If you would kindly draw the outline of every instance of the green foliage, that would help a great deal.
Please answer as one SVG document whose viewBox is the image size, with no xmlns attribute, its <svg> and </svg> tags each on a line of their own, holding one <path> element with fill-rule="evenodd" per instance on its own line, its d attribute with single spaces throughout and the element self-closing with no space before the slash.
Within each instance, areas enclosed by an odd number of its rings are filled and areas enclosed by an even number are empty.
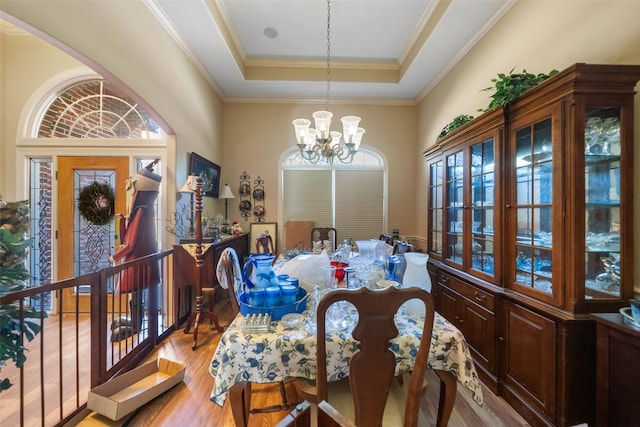
<svg viewBox="0 0 640 427">
<path fill-rule="evenodd" d="M 454 118 L 451 122 L 444 126 L 437 138 L 439 139 L 442 138 L 458 128 L 472 120 L 475 117 L 468 115 L 459 115 Z"/>
<path fill-rule="evenodd" d="M 0 198 L 0 297 L 27 288 L 30 276 L 25 266 L 28 248 L 32 244 L 32 240 L 25 237 L 29 231 L 29 206 L 27 201 L 7 203 Z M 24 338 L 31 342 L 41 330 L 41 312 L 30 306 L 24 305 L 21 313 L 20 300 L 13 303 L 0 305 L 0 369 L 6 365 L 6 361 L 13 360 L 16 366 L 20 369 L 26 360 Z M 0 392 L 7 389 L 12 385 L 8 378 L 0 379 Z M 24 319 L 24 329 L 20 325 L 21 314 Z"/>
<path fill-rule="evenodd" d="M 525 70 L 521 73 L 513 74 L 513 68 L 508 75 L 499 73 L 497 78 L 491 79 L 493 86 L 481 90 L 485 91 L 494 90 L 491 101 L 488 107 L 485 111 L 491 110 L 501 106 L 505 106 L 510 102 L 530 88 L 535 86 L 558 73 L 558 70 L 553 70 L 547 74 L 541 73 L 536 75 L 529 73 Z"/>
</svg>

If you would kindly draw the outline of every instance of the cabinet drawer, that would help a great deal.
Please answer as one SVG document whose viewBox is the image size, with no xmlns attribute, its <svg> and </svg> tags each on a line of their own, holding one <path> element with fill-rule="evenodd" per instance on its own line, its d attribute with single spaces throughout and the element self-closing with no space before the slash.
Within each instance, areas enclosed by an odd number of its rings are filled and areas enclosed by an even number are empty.
<svg viewBox="0 0 640 427">
<path fill-rule="evenodd" d="M 468 299 L 485 308 L 493 312 L 495 311 L 495 298 L 492 294 L 445 273 L 442 272 L 440 280 L 442 284 L 454 290 Z"/>
</svg>

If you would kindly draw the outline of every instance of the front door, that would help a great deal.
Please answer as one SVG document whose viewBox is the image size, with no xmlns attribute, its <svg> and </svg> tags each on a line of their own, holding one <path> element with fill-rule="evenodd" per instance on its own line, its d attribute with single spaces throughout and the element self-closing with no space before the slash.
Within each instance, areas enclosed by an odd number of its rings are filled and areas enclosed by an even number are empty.
<svg viewBox="0 0 640 427">
<path fill-rule="evenodd" d="M 126 197 L 125 182 L 129 176 L 129 157 L 58 157 L 58 164 L 58 267 L 58 281 L 95 272 L 110 266 L 109 258 L 115 249 L 115 223 L 113 219 L 105 219 L 105 200 L 94 195 L 108 194 L 110 189 L 114 198 L 114 209 L 109 215 L 126 214 Z M 62 296 L 62 312 L 76 312 L 76 296 L 80 312 L 90 312 L 90 289 L 81 287 L 65 289 Z"/>
</svg>

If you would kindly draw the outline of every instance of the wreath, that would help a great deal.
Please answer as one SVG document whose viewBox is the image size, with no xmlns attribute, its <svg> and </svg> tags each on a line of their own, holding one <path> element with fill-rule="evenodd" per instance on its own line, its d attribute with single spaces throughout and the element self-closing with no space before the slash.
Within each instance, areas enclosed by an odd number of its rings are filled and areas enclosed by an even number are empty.
<svg viewBox="0 0 640 427">
<path fill-rule="evenodd" d="M 81 189 L 78 199 L 78 208 L 81 215 L 87 221 L 97 225 L 104 225 L 109 223 L 113 217 L 114 205 L 114 194 L 109 184 L 105 183 L 100 184 L 96 180 L 92 184 L 88 185 Z"/>
</svg>

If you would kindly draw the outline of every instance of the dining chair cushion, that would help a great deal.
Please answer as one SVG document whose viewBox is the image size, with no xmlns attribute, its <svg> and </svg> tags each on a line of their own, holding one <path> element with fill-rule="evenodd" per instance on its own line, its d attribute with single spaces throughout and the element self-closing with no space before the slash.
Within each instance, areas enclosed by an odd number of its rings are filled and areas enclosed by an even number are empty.
<svg viewBox="0 0 640 427">
<path fill-rule="evenodd" d="M 324 249 L 328 253 L 326 254 L 331 255 L 333 251 L 333 244 L 331 240 L 320 240 L 316 241 L 312 241 L 312 251 L 314 254 L 318 254 L 322 252 Z"/>
<path fill-rule="evenodd" d="M 331 413 L 338 421 L 328 425 L 349 426 L 355 425 L 352 421 L 355 417 L 355 413 L 351 391 L 348 377 L 341 380 L 328 383 L 328 393 L 329 397 L 328 401 L 323 401 L 322 405 L 325 409 L 325 412 Z M 409 378 L 409 374 L 404 374 L 402 378 L 392 382 L 388 398 L 386 404 L 382 424 L 383 427 L 395 427 L 402 426 L 404 422 L 404 411 L 408 390 Z M 319 403 L 311 403 L 311 426 L 323 427 L 323 424 L 319 422 Z M 427 415 L 421 408 L 419 412 L 419 425 L 427 425 Z M 422 387 L 421 395 L 425 393 L 427 385 L 426 377 Z"/>
<path fill-rule="evenodd" d="M 351 420 L 355 420 L 355 412 L 351 389 L 347 378 L 340 381 L 332 382 L 328 383 L 328 403 L 347 419 Z M 404 421 L 404 409 L 405 399 L 403 396 L 403 388 L 394 381 L 390 390 L 389 396 L 386 403 L 382 425 L 391 427 L 402 426 Z"/>
</svg>

